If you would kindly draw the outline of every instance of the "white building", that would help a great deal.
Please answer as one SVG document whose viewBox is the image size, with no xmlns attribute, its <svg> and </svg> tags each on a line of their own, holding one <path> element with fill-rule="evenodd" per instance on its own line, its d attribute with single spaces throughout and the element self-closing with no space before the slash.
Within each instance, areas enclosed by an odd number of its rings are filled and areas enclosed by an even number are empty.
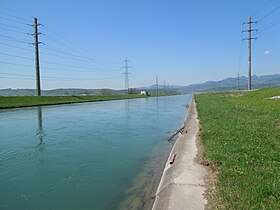
<svg viewBox="0 0 280 210">
<path fill-rule="evenodd" d="M 143 95 L 148 96 L 148 94 L 149 96 L 148 91 L 141 91 L 140 94 Z"/>
</svg>

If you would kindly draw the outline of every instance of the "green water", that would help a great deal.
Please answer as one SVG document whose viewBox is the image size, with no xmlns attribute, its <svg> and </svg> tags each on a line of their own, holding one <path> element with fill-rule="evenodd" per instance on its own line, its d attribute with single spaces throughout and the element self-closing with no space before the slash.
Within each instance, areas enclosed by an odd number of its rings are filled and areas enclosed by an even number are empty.
<svg viewBox="0 0 280 210">
<path fill-rule="evenodd" d="M 166 139 L 173 132 L 182 125 L 187 111 L 185 105 L 190 102 L 191 95 L 165 97 L 101 102 L 70 105 L 4 110 L 0 110 L 0 209 L 32 209 L 36 210 L 85 209 L 118 209 L 120 205 L 127 197 L 126 191 L 131 187 L 133 180 L 150 160 L 152 151 L 154 156 L 155 149 L 165 148 L 168 143 Z"/>
</svg>

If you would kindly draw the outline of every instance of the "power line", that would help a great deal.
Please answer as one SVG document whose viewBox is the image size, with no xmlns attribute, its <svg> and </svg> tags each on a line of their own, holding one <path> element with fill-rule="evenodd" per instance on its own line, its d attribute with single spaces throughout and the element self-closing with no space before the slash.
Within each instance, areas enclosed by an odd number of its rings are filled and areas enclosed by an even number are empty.
<svg viewBox="0 0 280 210">
<path fill-rule="evenodd" d="M 102 78 L 93 78 L 95 79 L 87 78 L 70 78 L 58 77 L 46 76 L 42 76 L 42 78 L 49 79 L 54 79 L 69 80 L 74 81 L 79 80 L 79 81 L 83 80 L 84 81 L 89 80 L 87 81 L 96 80 L 108 80 L 118 78 L 120 77 L 116 77 Z M 18 74 L 4 72 L 0 72 L 0 74 L 5 75 L 14 76 L 18 76 L 27 77 L 34 78 L 34 75 Z"/>
<path fill-rule="evenodd" d="M 269 24 L 268 24 L 262 28 L 261 27 L 261 32 L 258 33 L 261 33 L 266 32 L 264 31 L 269 29 L 272 28 L 277 25 L 280 24 L 280 19 L 275 21 L 274 21 Z"/>
<path fill-rule="evenodd" d="M 276 19 L 269 23 L 263 26 L 265 29 L 265 27 L 269 27 L 269 26 L 279 22 L 280 20 L 280 18 L 276 18 Z"/>
<path fill-rule="evenodd" d="M 59 55 L 54 53 L 50 53 L 42 52 L 39 54 L 46 55 L 56 57 L 58 57 L 66 59 L 73 63 L 74 61 L 78 61 L 87 62 L 89 61 L 85 61 L 77 58 L 71 58 L 64 56 Z M 118 69 L 119 70 L 115 69 L 104 69 L 93 67 L 93 68 L 89 66 L 87 69 L 90 69 L 92 71 L 104 71 L 109 72 L 118 71 L 118 72 L 122 70 Z M 82 65 L 84 65 L 83 63 Z"/>
<path fill-rule="evenodd" d="M 268 6 L 269 6 L 269 4 L 274 0 L 268 0 L 263 6 L 251 15 L 252 16 L 254 16 L 263 10 Z"/>
<path fill-rule="evenodd" d="M 33 81 L 36 79 L 32 78 L 20 77 L 0 77 L 0 79 L 7 79 L 16 80 L 14 79 L 19 80 L 29 80 Z M 42 80 L 47 81 L 69 81 L 71 80 L 67 80 L 55 79 L 42 78 Z"/>
<path fill-rule="evenodd" d="M 69 46 L 66 44 L 56 40 L 52 38 L 50 37 L 52 36 L 47 35 L 44 37 L 48 38 L 48 39 L 53 41 L 54 42 L 59 44 L 63 46 L 71 51 L 75 51 L 75 49 L 74 48 Z M 86 58 L 86 59 L 90 60 L 94 60 L 91 58 Z M 52 46 L 51 44 L 50 46 Z"/>
<path fill-rule="evenodd" d="M 121 77 L 108 77 L 106 78 L 62 78 L 60 79 L 65 79 L 69 81 L 95 81 L 110 80 L 114 79 L 119 78 Z"/>
<path fill-rule="evenodd" d="M 24 22 L 16 20 L 10 18 L 4 17 L 2 17 L 0 18 L 11 22 L 17 23 L 28 26 L 28 24 Z"/>
<path fill-rule="evenodd" d="M 45 44 L 52 47 L 45 47 L 49 50 L 57 52 L 62 54 L 64 55 L 59 57 L 67 57 L 66 59 L 73 63 L 75 62 L 72 60 L 78 60 L 77 57 L 83 58 L 79 60 L 85 63 L 82 64 L 82 66 L 87 66 L 89 70 L 107 71 L 119 71 L 121 70 L 117 70 L 105 69 L 99 68 L 92 64 L 92 58 L 88 58 L 82 57 L 78 55 L 72 54 L 74 53 L 70 53 L 63 51 L 59 50 L 58 48 L 54 46 L 49 43 Z M 48 35 L 44 37 L 47 38 L 49 41 L 49 39 L 63 46 L 72 51 L 75 49 L 71 46 L 70 48 L 70 45 L 63 43 L 52 38 Z M 61 35 L 57 32 L 56 31 L 45 26 L 47 24 L 44 24 L 43 27 L 53 32 L 63 39 L 64 41 L 65 39 L 68 43 L 68 40 L 64 38 L 65 37 Z M 79 51 L 87 51 L 76 44 L 71 41 L 74 46 L 79 48 Z M 70 55 L 68 56 L 64 56 L 66 55 L 65 54 Z M 100 59 L 98 60 L 101 60 L 103 62 L 105 61 Z M 71 56 L 71 58 L 69 57 L 70 56 Z M 89 60 L 84 60 L 87 59 Z M 96 62 L 95 63 L 96 65 Z"/>
<path fill-rule="evenodd" d="M 241 69 L 241 65 L 242 53 L 243 45 L 244 41 L 243 43 L 243 39 L 242 37 L 241 41 L 239 54 L 238 67 L 238 73 L 239 75 Z"/>
<path fill-rule="evenodd" d="M 136 84 L 143 85 L 143 86 L 147 86 L 147 83 L 145 83 L 139 79 L 139 76 L 138 79 L 134 73 L 133 75 L 131 75 L 130 79 L 131 77 L 130 81 L 134 81 L 134 84 L 136 80 Z"/>
<path fill-rule="evenodd" d="M 2 61 L 0 61 L 0 63 L 10 65 L 22 66 L 27 67 L 34 67 L 34 65 L 30 65 L 20 64 L 8 62 Z"/>
<path fill-rule="evenodd" d="M 109 69 L 93 67 L 91 66 L 93 61 L 97 58 L 95 62 L 100 62 L 100 64 L 109 64 L 116 63 L 111 61 L 107 61 L 99 57 L 95 56 L 95 58 L 88 58 L 81 56 L 81 51 L 85 52 L 89 55 L 88 51 L 72 41 L 70 41 L 71 45 L 63 36 L 59 34 L 62 39 L 66 41 L 65 43 L 57 40 L 48 35 L 43 38 L 48 42 L 47 47 L 43 46 L 48 52 L 41 52 L 46 55 L 57 57 L 69 60 L 69 62 L 77 63 L 79 65 L 73 65 L 65 64 L 58 62 L 53 62 L 50 60 L 41 60 L 43 69 L 47 69 L 61 71 L 68 71 L 83 72 L 83 68 L 84 69 L 88 69 L 91 71 L 84 71 L 84 72 L 101 71 L 105 72 L 110 71 L 121 71 L 121 69 Z M 29 49 L 7 42 L 10 41 L 17 42 L 25 44 L 34 44 L 35 46 L 39 44 L 38 37 L 39 33 L 36 29 L 39 24 L 35 23 L 36 18 L 34 18 L 34 24 L 32 25 L 34 28 L 34 43 L 30 43 L 30 42 L 26 40 L 20 39 L 7 35 L 0 35 L 0 39 L 9 41 L 3 42 L 0 42 L 1 45 L 7 46 L 13 48 L 20 49 L 28 51 L 34 51 L 31 49 Z M 2 13 L 3 17 L 0 19 L 6 20 L 17 23 L 23 24 L 27 26 L 31 24 L 24 23 L 23 21 L 29 21 L 25 19 L 18 16 L 7 13 L 0 10 L 0 16 Z M 38 49 L 35 48 L 35 55 L 35 61 L 37 61 L 37 65 L 29 65 L 17 63 L 12 62 L 0 61 L 0 63 L 8 65 L 12 65 L 24 67 L 39 68 L 39 57 Z M 25 30 L 11 24 L 5 22 L 0 24 L 0 29 L 16 32 L 23 34 L 25 34 Z M 51 77 L 43 77 L 43 80 L 50 79 L 61 79 L 69 81 L 88 80 L 107 80 L 116 78 L 117 77 L 101 78 L 96 78 L 92 79 L 88 78 L 65 78 Z M 3 74 L 16 77 L 9 79 L 35 79 L 33 75 L 6 73 L 1 72 Z M 0 52 L 0 56 L 1 55 L 27 60 L 34 61 L 34 59 L 24 56 L 2 52 Z M 59 65 L 67 68 L 44 67 L 45 63 Z M 65 49 L 63 50 L 57 49 L 57 44 L 51 45 L 49 42 L 57 43 Z M 68 52 L 74 52 L 78 52 L 79 56 Z M 49 29 L 47 26 L 47 30 L 53 31 L 55 30 Z M 69 69 L 66 67 L 71 67 L 76 69 Z M 40 90 L 40 87 L 37 85 L 37 90 Z M 38 75 L 37 77 L 37 84 L 38 82 Z M 30 77 L 28 78 L 21 78 L 23 77 Z M 57 34 L 59 33 L 53 32 Z"/>
<path fill-rule="evenodd" d="M 55 30 L 50 27 L 51 26 L 45 26 L 48 24 L 44 23 L 42 24 L 44 24 L 44 28 L 45 28 L 57 35 L 59 37 L 67 42 L 71 43 L 74 46 L 82 52 L 84 52 L 92 57 L 90 52 L 86 49 L 82 47 L 78 44 L 75 42 L 71 40 L 66 38 Z M 93 56 L 96 57 L 100 62 L 104 63 L 108 63 L 109 62 L 104 59 L 103 59 L 96 55 Z M 112 62 L 112 61 L 109 61 L 111 64 Z M 113 62 L 114 63 L 115 63 L 117 62 Z"/>
<path fill-rule="evenodd" d="M 58 65 L 68 66 L 71 67 L 80 68 L 80 66 L 76 66 L 72 65 L 63 64 L 47 61 L 42 61 L 42 62 Z M 16 39 L 9 37 L 5 36 L 1 36 L 3 37 L 14 40 L 16 40 Z M 21 56 L 13 56 L 16 57 L 26 59 L 28 58 L 24 58 Z M 36 34 L 38 35 L 40 33 L 35 32 L 37 33 L 33 33 Z M 22 42 L 24 41 L 18 40 L 16 41 Z M 92 70 L 93 69 L 92 67 L 88 68 Z M 5 55 L 12 56 L 12 55 L 5 54 Z M 74 58 L 71 58 L 71 62 L 73 59 Z M 35 41 L 34 43 L 36 43 Z"/>
<path fill-rule="evenodd" d="M 62 42 L 56 40 L 49 35 L 46 35 L 45 37 L 50 40 L 58 44 L 63 46 L 71 51 L 75 51 L 76 50 L 66 44 Z M 89 57 L 88 59 L 90 59 Z"/>
<path fill-rule="evenodd" d="M 140 72 L 138 72 L 137 73 L 136 68 L 131 68 L 133 69 L 133 73 L 137 75 L 140 80 L 142 80 L 143 83 L 146 83 L 146 85 L 151 83 L 149 82 L 148 82 L 143 74 L 140 74 Z M 151 79 L 153 78 L 148 78 Z"/>
<path fill-rule="evenodd" d="M 34 59 L 29 58 L 21 56 L 8 54 L 6 53 L 2 53 L 0 52 L 1 55 L 3 55 L 11 57 L 21 58 L 22 59 L 34 61 Z"/>
<path fill-rule="evenodd" d="M 35 76 L 31 75 L 19 74 L 8 73 L 4 72 L 0 72 L 0 74 L 14 76 L 18 76 L 31 77 L 33 78 Z"/>
<path fill-rule="evenodd" d="M 93 72 L 91 71 L 78 70 L 66 69 L 61 68 L 45 67 L 43 66 L 40 68 L 45 69 L 53 70 L 62 71 L 77 72 Z M 30 67 L 34 68 L 36 66 L 32 65 L 29 65 L 14 63 L 2 61 L 0 61 L 0 63 L 10 65 L 21 66 L 26 67 Z"/>
<path fill-rule="evenodd" d="M 12 29 L 0 27 L 0 29 L 9 31 L 18 33 L 22 34 L 26 34 L 27 36 L 27 33 L 26 33 Z"/>
<path fill-rule="evenodd" d="M 54 62 L 43 60 L 41 60 L 42 63 L 46 63 L 62 66 L 66 66 L 80 69 L 79 71 L 77 69 L 76 72 L 77 70 L 79 73 L 80 70 L 84 70 L 84 72 L 97 72 L 99 71 L 97 70 L 101 70 L 99 72 L 101 71 L 122 71 L 120 70 L 105 70 L 101 69 L 87 68 L 82 68 L 79 66 L 72 65 L 60 63 Z M 52 69 L 51 68 L 48 68 L 48 69 Z M 56 68 L 52 68 L 53 69 L 54 69 Z M 73 71 L 74 71 L 74 70 L 70 70 Z"/>
<path fill-rule="evenodd" d="M 28 41 L 24 40 L 20 40 L 16 38 L 8 36 L 2 35 L 0 35 L 0 39 L 1 37 L 6 39 L 11 40 L 22 43 L 26 44 L 30 44 Z"/>
<path fill-rule="evenodd" d="M 25 78 L 11 77 L 0 77 L 0 79 L 11 79 L 15 80 L 13 79 L 20 80 L 36 80 L 32 78 Z"/>
<path fill-rule="evenodd" d="M 43 63 L 47 63 L 56 65 L 65 66 L 77 68 L 84 69 L 89 69 L 87 68 L 80 68 L 80 66 L 78 66 L 67 64 L 60 63 L 54 62 L 43 60 L 40 61 Z"/>
<path fill-rule="evenodd" d="M 64 52 L 60 50 L 54 46 L 50 44 L 47 43 L 46 45 L 48 46 L 43 46 L 43 48 L 48 50 L 49 51 L 57 52 L 63 55 L 63 56 L 60 55 L 60 57 L 64 57 L 65 58 L 69 60 L 70 59 L 72 63 L 74 59 L 75 60 L 79 60 L 82 61 L 86 63 L 88 63 L 90 62 L 90 58 L 88 58 L 82 57 L 78 55 L 72 53 Z M 88 66 L 88 68 L 92 70 L 93 69 L 101 69 L 95 66 Z M 120 71 L 118 70 L 112 70 L 115 71 Z M 86 65 L 84 64 L 83 64 L 81 65 Z M 88 65 L 90 64 L 86 64 Z"/>
<path fill-rule="evenodd" d="M 269 13 L 264 16 L 257 21 L 260 22 L 266 18 L 274 13 L 279 9 L 280 9 L 280 6 L 278 7 Z"/>
<path fill-rule="evenodd" d="M 11 47 L 24 50 L 28 51 L 32 51 L 33 53 L 33 50 L 24 48 L 23 47 L 19 47 L 14 45 L 3 43 L 0 42 L 1 45 L 5 45 Z"/>
<path fill-rule="evenodd" d="M 75 81 L 90 81 L 105 80 L 113 80 L 111 79 L 121 78 L 119 77 L 109 77 L 105 78 L 62 78 L 65 79 Z"/>
<path fill-rule="evenodd" d="M 4 23 L 0 23 L 0 25 L 11 28 L 12 29 L 13 29 L 17 28 L 18 31 L 22 31 L 23 33 L 26 32 L 26 29 L 19 28 L 13 25 L 6 24 Z"/>
<path fill-rule="evenodd" d="M 71 58 L 73 57 L 62 56 L 58 54 L 51 52 L 53 53 L 48 53 L 44 52 L 40 54 L 45 54 L 46 55 L 58 57 L 71 60 L 71 61 L 76 60 L 77 61 L 88 62 L 90 61 L 86 61 L 78 58 L 73 58 L 75 57 Z"/>
<path fill-rule="evenodd" d="M 72 63 L 73 63 L 77 64 L 77 60 L 78 61 L 80 61 L 85 62 L 81 64 L 82 63 L 78 62 L 78 64 L 79 64 L 82 66 L 86 67 L 85 68 L 90 70 L 93 71 L 97 71 L 101 69 L 99 69 L 94 66 L 91 66 L 88 62 L 90 61 L 88 61 L 74 57 L 64 56 L 59 55 L 55 53 L 51 52 L 52 53 L 42 53 L 44 54 L 53 56 L 62 58 L 66 59 Z M 115 70 L 110 70 L 113 71 L 117 71 Z M 83 66 L 86 65 L 88 67 Z M 56 49 L 55 51 L 57 51 Z M 59 50 L 58 52 L 60 52 Z M 76 65 L 75 67 L 77 67 Z"/>
<path fill-rule="evenodd" d="M 54 70 L 60 71 L 73 72 L 80 72 L 78 73 L 83 72 L 91 72 L 93 71 L 82 70 L 78 69 L 80 70 L 65 69 L 61 68 L 47 67 L 45 67 L 41 65 L 41 69 L 45 69 Z"/>
<path fill-rule="evenodd" d="M 77 58 L 78 57 L 83 58 L 81 56 L 66 52 L 64 52 L 51 45 L 47 43 L 48 44 L 44 44 L 47 46 L 42 46 L 45 48 L 50 51 L 52 51 L 60 53 L 64 55 L 66 54 L 70 56 L 72 56 L 71 59 L 76 57 Z M 85 59 L 89 59 L 91 58 L 87 58 Z"/>
<path fill-rule="evenodd" d="M 36 79 L 32 78 L 20 77 L 0 77 L 0 79 L 7 79 L 16 80 L 14 79 L 19 80 L 30 80 L 34 81 Z M 65 80 L 51 79 L 47 79 L 43 78 L 42 80 L 47 81 L 71 81 L 69 80 Z"/>
<path fill-rule="evenodd" d="M 78 60 L 77 57 L 81 57 L 80 58 L 79 60 L 84 62 L 86 62 L 82 65 L 86 65 L 84 64 L 86 63 L 87 66 L 92 69 L 92 68 L 97 69 L 95 68 L 99 68 L 101 67 L 96 67 L 99 66 L 98 64 L 96 65 L 96 61 L 94 66 L 93 64 L 92 61 L 93 60 L 92 58 L 88 58 L 82 57 L 78 55 L 75 55 L 72 53 L 65 52 L 60 50 L 56 47 L 52 45 L 47 41 L 46 40 L 47 44 L 47 45 L 51 46 L 54 50 L 55 51 L 60 53 L 64 55 L 64 57 L 66 53 L 67 54 L 71 56 L 71 57 L 74 56 L 74 60 Z M 63 46 L 72 52 L 76 50 L 72 47 L 68 46 L 68 45 L 63 43 L 59 41 L 53 40 L 55 39 L 50 38 L 49 34 L 48 36 L 45 36 L 45 37 L 62 46 Z M 71 63 L 73 60 L 73 58 L 71 58 Z"/>
<path fill-rule="evenodd" d="M 12 12 L 17 14 L 21 14 L 29 18 L 32 18 L 33 20 L 34 17 L 28 14 L 24 13 L 21 11 L 20 11 L 13 9 L 7 7 L 3 5 L 1 5 L 1 9 L 12 11 Z"/>
<path fill-rule="evenodd" d="M 262 38 L 276 33 L 280 31 L 280 29 L 273 31 L 269 33 L 267 33 L 261 36 L 258 37 L 261 38 Z"/>
<path fill-rule="evenodd" d="M 0 11 L 0 15 L 1 14 L 11 17 L 18 19 L 22 21 L 30 22 L 32 20 L 28 20 L 18 16 L 14 15 L 4 12 Z"/>
</svg>

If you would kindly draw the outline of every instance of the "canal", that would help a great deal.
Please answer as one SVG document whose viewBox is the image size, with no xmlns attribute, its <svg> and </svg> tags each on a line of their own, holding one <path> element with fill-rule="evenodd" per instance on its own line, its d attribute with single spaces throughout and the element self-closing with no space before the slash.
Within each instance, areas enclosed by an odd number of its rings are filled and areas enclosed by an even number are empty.
<svg viewBox="0 0 280 210">
<path fill-rule="evenodd" d="M 36 210 L 63 209 L 96 209 L 100 210 L 125 208 L 129 204 L 141 205 L 141 199 L 142 187 L 151 180 L 153 168 L 159 167 L 158 160 L 164 160 L 173 144 L 166 140 L 171 134 L 183 124 L 187 110 L 185 105 L 190 103 L 191 95 L 181 95 L 177 96 L 159 97 L 89 103 L 4 110 L 0 110 L 0 209 L 32 209 Z"/>
</svg>

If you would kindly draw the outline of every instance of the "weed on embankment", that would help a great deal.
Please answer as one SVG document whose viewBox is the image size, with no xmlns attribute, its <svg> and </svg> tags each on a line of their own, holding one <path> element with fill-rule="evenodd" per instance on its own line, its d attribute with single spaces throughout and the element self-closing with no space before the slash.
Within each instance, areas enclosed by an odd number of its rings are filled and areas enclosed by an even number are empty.
<svg viewBox="0 0 280 210">
<path fill-rule="evenodd" d="M 199 94 L 195 95 L 200 123 L 201 129 L 200 136 L 204 149 L 203 154 L 203 158 L 214 162 L 217 168 L 218 174 L 215 184 L 216 191 L 211 196 L 211 208 L 218 209 L 280 209 L 280 99 L 270 99 L 270 97 L 276 96 L 280 96 L 280 88 L 268 89 L 246 92 L 230 92 Z"/>
</svg>

